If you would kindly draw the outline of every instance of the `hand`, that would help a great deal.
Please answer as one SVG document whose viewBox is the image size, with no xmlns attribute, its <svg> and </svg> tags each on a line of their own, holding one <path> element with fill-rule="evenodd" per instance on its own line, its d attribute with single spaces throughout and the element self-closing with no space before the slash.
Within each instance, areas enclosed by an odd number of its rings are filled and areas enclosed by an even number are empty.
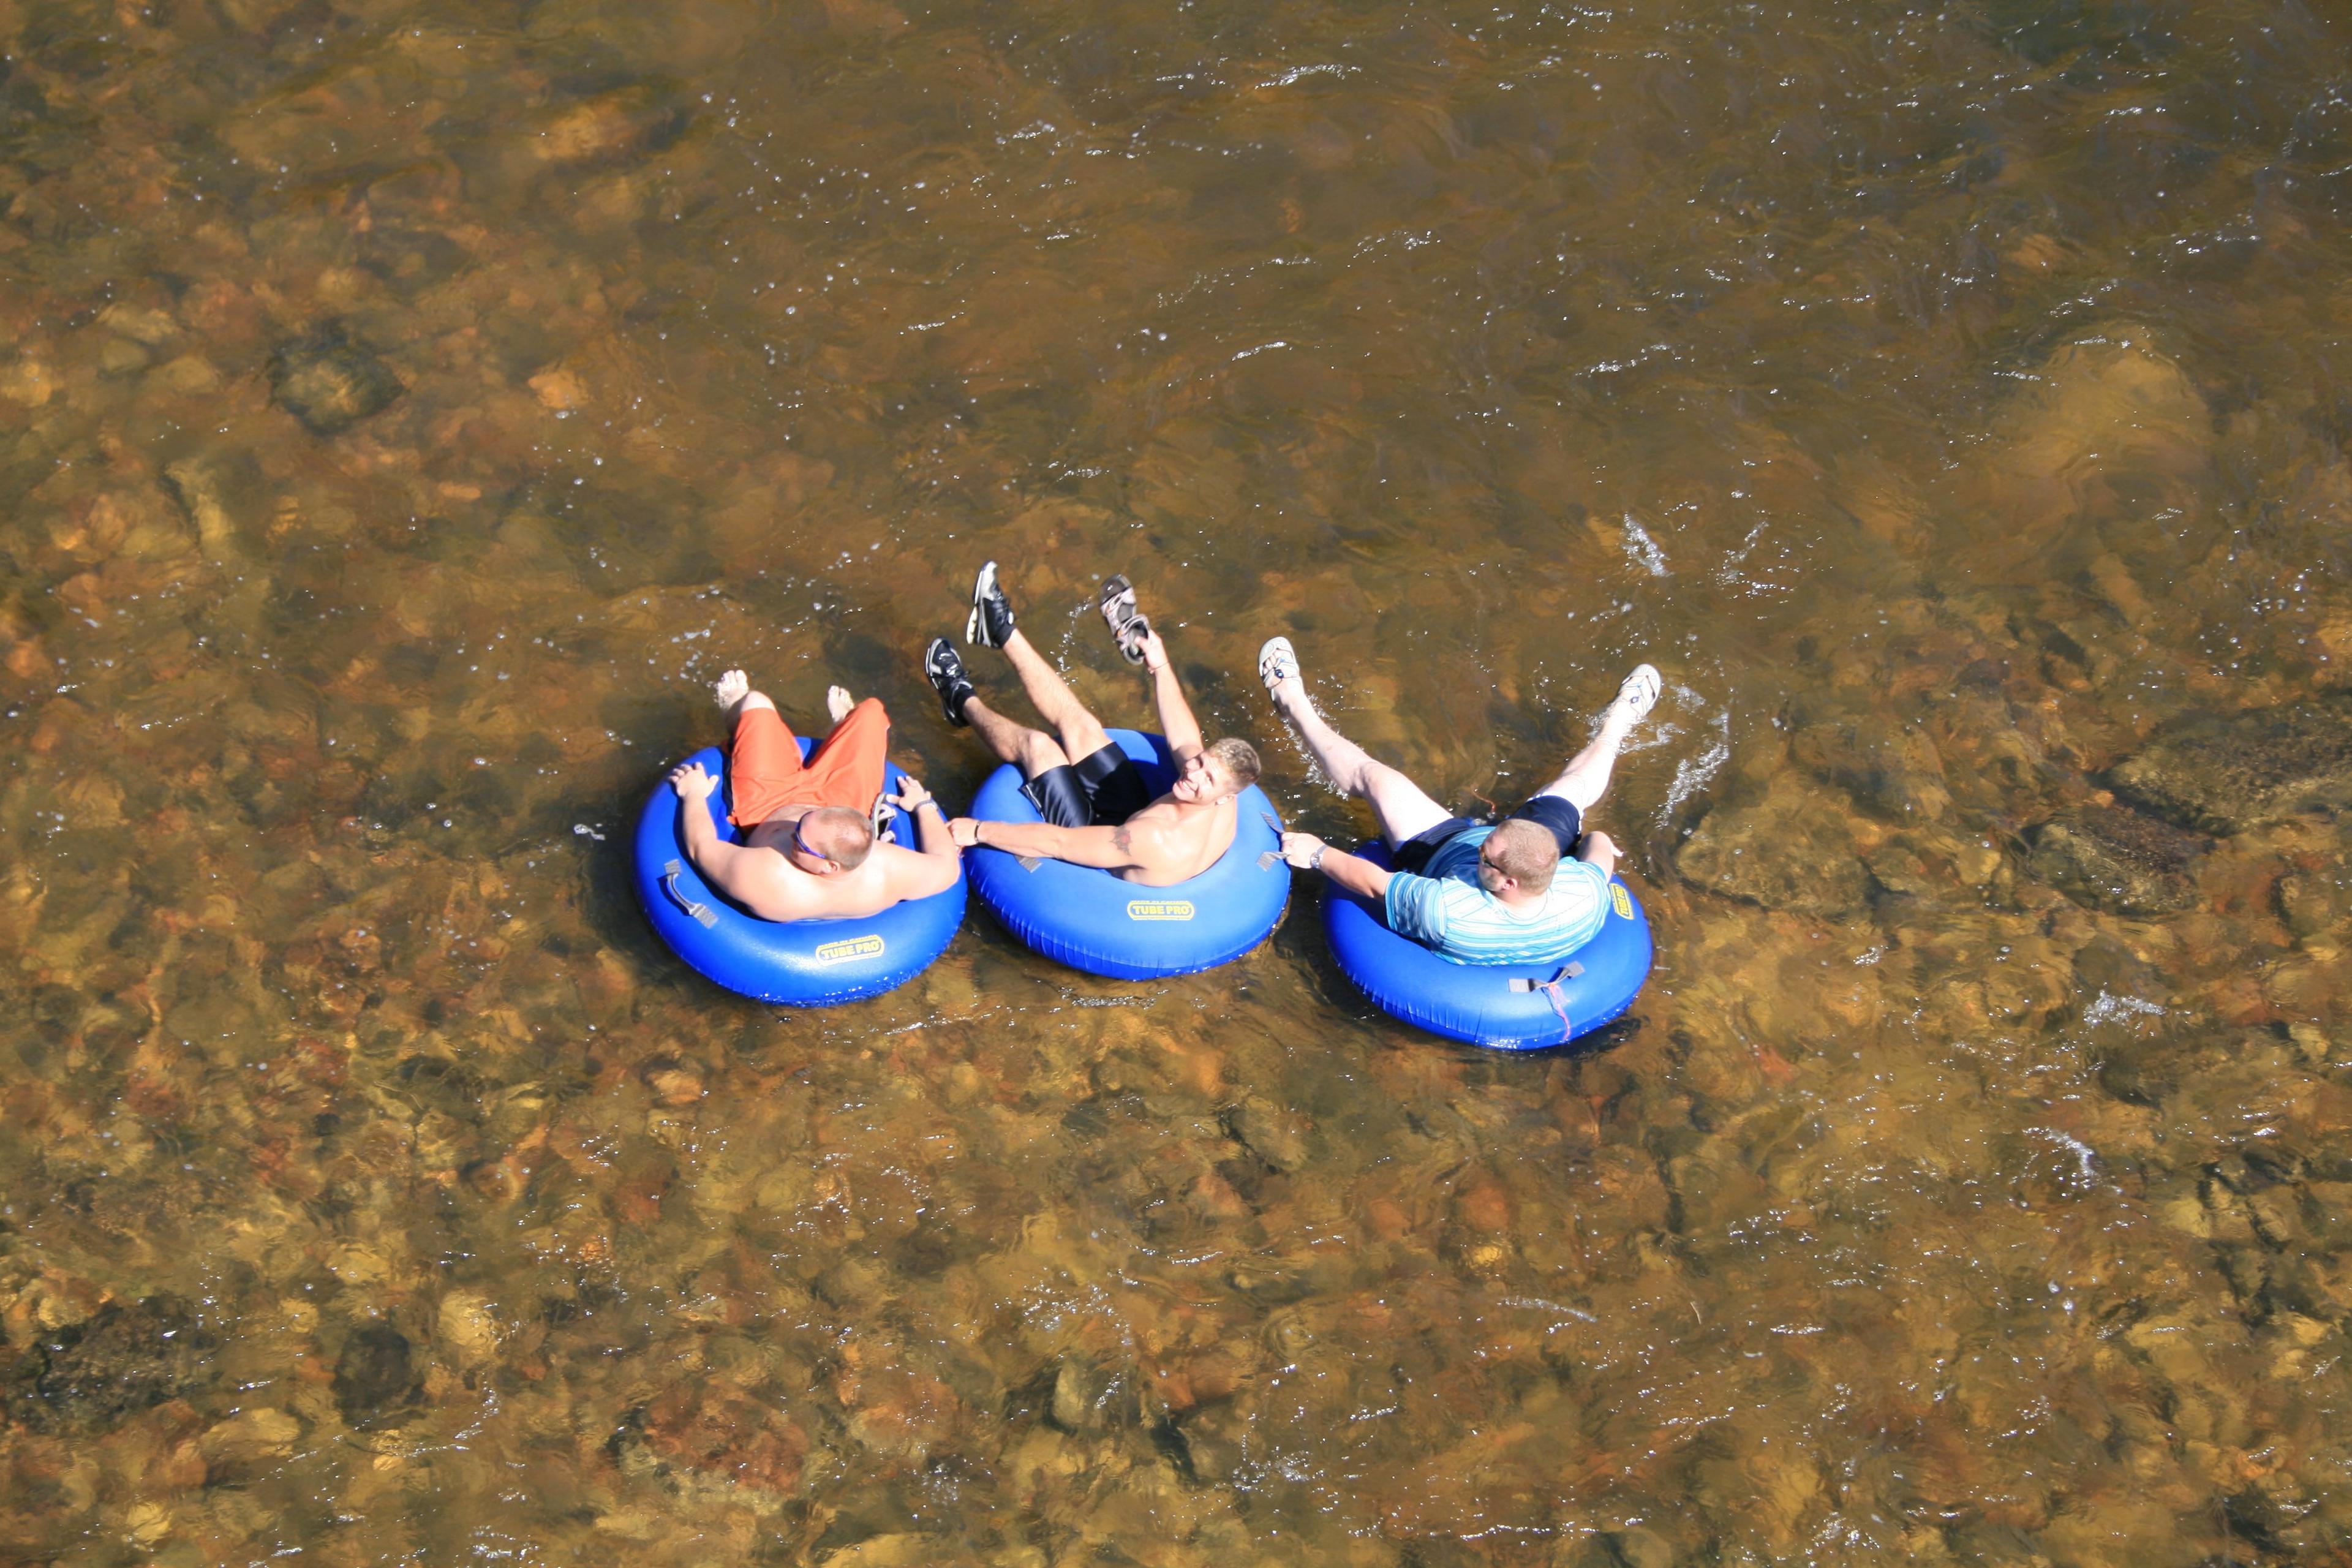
<svg viewBox="0 0 2352 1568">
<path fill-rule="evenodd" d="M 668 781 L 681 799 L 691 802 L 705 801 L 717 787 L 718 781 L 697 762 L 679 764 L 668 776 Z"/>
<path fill-rule="evenodd" d="M 1294 868 L 1305 869 L 1313 868 L 1319 855 L 1328 849 L 1328 845 L 1314 835 L 1301 832 L 1285 832 L 1281 838 L 1281 857 Z"/>
<path fill-rule="evenodd" d="M 1143 656 L 1143 665 L 1148 673 L 1156 674 L 1167 668 L 1170 661 L 1164 644 L 1155 629 L 1146 631 L 1138 640 L 1138 646 Z"/>
<path fill-rule="evenodd" d="M 935 804 L 935 797 L 920 783 L 910 776 L 905 776 L 902 789 L 896 795 L 886 793 L 884 798 L 895 807 L 911 814 L 926 804 Z"/>
<path fill-rule="evenodd" d="M 978 820 L 969 817 L 956 817 L 949 823 L 950 835 L 955 844 L 961 847 L 971 847 L 978 846 L 980 824 Z"/>
</svg>

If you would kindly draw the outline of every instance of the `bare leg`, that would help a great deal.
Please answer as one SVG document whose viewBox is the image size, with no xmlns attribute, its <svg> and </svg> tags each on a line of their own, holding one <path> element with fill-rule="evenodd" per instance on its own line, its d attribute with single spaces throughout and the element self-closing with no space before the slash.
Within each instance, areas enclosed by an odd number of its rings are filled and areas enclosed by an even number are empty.
<svg viewBox="0 0 2352 1568">
<path fill-rule="evenodd" d="M 1275 702 L 1304 740 L 1316 763 L 1341 793 L 1370 802 L 1380 820 L 1383 836 L 1392 847 L 1453 816 L 1399 770 L 1378 761 L 1329 726 L 1315 710 L 1301 680 L 1293 679 L 1279 682 L 1270 691 Z"/>
<path fill-rule="evenodd" d="M 775 704 L 764 694 L 752 689 L 746 673 L 739 668 L 727 670 L 713 686 L 714 700 L 728 714 L 730 724 L 740 720 L 742 712 L 757 709 L 775 710 Z"/>
<path fill-rule="evenodd" d="M 999 760 L 1019 765 L 1025 778 L 1033 779 L 1052 767 L 1061 765 L 1072 760 L 1054 738 L 993 711 L 977 695 L 965 701 L 964 717 Z"/>
<path fill-rule="evenodd" d="M 1084 759 L 1109 743 L 1109 736 L 1098 721 L 1083 707 L 1058 674 L 1017 628 L 1002 647 L 1021 679 L 1025 693 L 1041 716 L 1059 732 L 1061 748 L 1070 761 Z"/>
<path fill-rule="evenodd" d="M 1614 762 L 1639 716 L 1622 700 L 1612 704 L 1595 738 L 1570 759 L 1560 775 L 1538 793 L 1563 797 L 1577 806 L 1580 815 L 1590 811 L 1604 794 L 1612 776 Z"/>
</svg>

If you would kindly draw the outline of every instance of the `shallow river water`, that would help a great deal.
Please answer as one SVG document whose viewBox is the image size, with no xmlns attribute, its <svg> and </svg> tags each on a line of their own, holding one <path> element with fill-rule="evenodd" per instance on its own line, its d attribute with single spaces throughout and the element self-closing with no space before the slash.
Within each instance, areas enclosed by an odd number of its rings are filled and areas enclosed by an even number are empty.
<svg viewBox="0 0 2352 1568">
<path fill-rule="evenodd" d="M 1411 5 L 529 0 L 12 0 L 0 34 L 0 1562 L 37 1563 L 1146 1564 L 2174 1563 L 2343 1561 L 2352 1551 L 2352 57 L 2343 9 L 2289 3 Z M 1668 678 L 1600 811 L 1656 925 L 1658 971 L 1630 1016 L 1572 1054 L 1486 1055 L 1376 1016 L 1331 965 L 1306 876 L 1275 939 L 1228 968 L 1159 984 L 1098 983 L 1032 958 L 979 910 L 934 970 L 879 1001 L 794 1016 L 718 992 L 652 940 L 627 889 L 625 826 L 668 760 L 719 735 L 706 683 L 740 663 L 808 723 L 835 679 L 891 703 L 899 759 L 955 802 L 988 764 L 936 711 L 914 659 L 993 555 L 1035 639 L 1113 722 L 1149 712 L 1090 608 L 1101 575 L 1134 576 L 1212 730 L 1257 738 L 1285 815 L 1329 837 L 1370 826 L 1313 777 L 1254 679 L 1258 641 L 1287 631 L 1328 712 L 1458 810 L 1512 801 L 1559 765 L 1636 658 Z"/>
</svg>

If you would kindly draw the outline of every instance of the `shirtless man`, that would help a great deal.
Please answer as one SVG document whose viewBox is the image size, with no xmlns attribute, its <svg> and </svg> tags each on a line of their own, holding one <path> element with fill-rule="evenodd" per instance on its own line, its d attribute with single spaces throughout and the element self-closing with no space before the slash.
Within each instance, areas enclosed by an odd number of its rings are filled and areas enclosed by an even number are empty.
<svg viewBox="0 0 2352 1568">
<path fill-rule="evenodd" d="M 951 723 L 974 727 L 997 757 L 1022 768 L 1024 793 L 1045 820 L 1029 825 L 958 817 L 950 825 L 956 843 L 1102 868 L 1127 881 L 1153 888 L 1181 882 L 1209 869 L 1234 842 L 1237 825 L 1236 796 L 1260 774 L 1259 758 L 1248 742 L 1229 737 L 1206 745 L 1160 638 L 1135 609 L 1132 589 L 1117 576 L 1106 584 L 1100 607 L 1126 655 L 1151 676 L 1164 735 L 1181 771 L 1169 791 L 1153 799 L 1140 772 L 1017 628 L 992 561 L 978 574 L 965 640 L 1005 653 L 1032 703 L 1055 733 L 1031 729 L 992 710 L 978 697 L 960 658 L 945 637 L 935 638 L 925 649 L 925 669 Z"/>
<path fill-rule="evenodd" d="M 900 795 L 882 795 L 889 722 L 878 699 L 852 704 L 848 691 L 837 686 L 827 692 L 834 729 L 803 764 L 797 742 L 768 696 L 752 689 L 743 670 L 728 670 L 714 686 L 715 698 L 733 719 L 728 780 L 732 822 L 746 834 L 740 845 L 722 842 L 703 804 L 719 782 L 698 763 L 680 764 L 668 777 L 683 803 L 685 849 L 707 882 L 757 918 L 776 921 L 863 917 L 953 886 L 961 857 L 940 806 L 919 784 L 908 777 Z M 920 853 L 877 838 L 871 817 L 878 797 L 915 816 Z"/>
<path fill-rule="evenodd" d="M 1337 886 L 1377 904 L 1388 927 L 1455 963 L 1478 966 L 1558 963 L 1598 934 L 1606 916 L 1617 848 L 1604 833 L 1583 833 L 1583 816 L 1601 798 L 1624 741 L 1658 699 L 1662 682 L 1654 667 L 1642 663 L 1626 678 L 1595 736 L 1543 790 L 1496 825 L 1452 816 L 1397 769 L 1375 760 L 1329 726 L 1308 698 L 1290 641 L 1275 637 L 1261 650 L 1259 673 L 1275 702 L 1302 737 L 1316 763 L 1343 794 L 1366 799 L 1374 808 L 1395 869 L 1332 847 L 1310 833 L 1285 833 L 1282 854 L 1294 867 L 1319 870 Z"/>
</svg>

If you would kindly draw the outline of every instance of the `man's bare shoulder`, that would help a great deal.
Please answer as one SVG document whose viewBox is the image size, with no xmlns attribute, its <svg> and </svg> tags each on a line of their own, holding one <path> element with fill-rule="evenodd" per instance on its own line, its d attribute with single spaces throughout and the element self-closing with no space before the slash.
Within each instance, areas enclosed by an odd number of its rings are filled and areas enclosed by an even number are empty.
<svg viewBox="0 0 2352 1568">
<path fill-rule="evenodd" d="M 910 895 L 905 889 L 927 885 L 936 863 L 933 858 L 891 841 L 876 843 L 869 854 L 866 865 L 877 871 L 880 883 L 903 898 Z"/>
<path fill-rule="evenodd" d="M 759 918 L 778 922 L 807 918 L 815 913 L 820 890 L 813 879 L 796 869 L 781 855 L 772 851 L 739 859 L 735 885 L 725 889 Z"/>
<path fill-rule="evenodd" d="M 1172 795 L 1163 795 L 1129 816 L 1124 826 L 1133 829 L 1157 833 L 1178 829 L 1192 831 L 1211 821 L 1219 814 L 1214 811 L 1188 808 Z"/>
</svg>

